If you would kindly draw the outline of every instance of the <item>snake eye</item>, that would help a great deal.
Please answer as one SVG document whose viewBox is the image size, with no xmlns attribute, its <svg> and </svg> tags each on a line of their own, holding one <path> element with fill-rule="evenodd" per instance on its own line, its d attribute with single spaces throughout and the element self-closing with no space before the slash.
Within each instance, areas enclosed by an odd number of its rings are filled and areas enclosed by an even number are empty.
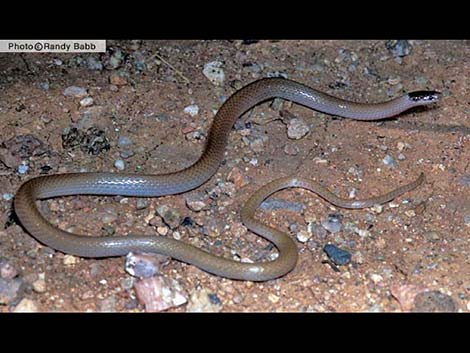
<svg viewBox="0 0 470 353">
<path fill-rule="evenodd" d="M 412 101 L 417 102 L 426 103 L 430 103 L 435 102 L 439 100 L 442 94 L 440 92 L 436 91 L 416 91 L 408 94 L 408 96 Z"/>
</svg>

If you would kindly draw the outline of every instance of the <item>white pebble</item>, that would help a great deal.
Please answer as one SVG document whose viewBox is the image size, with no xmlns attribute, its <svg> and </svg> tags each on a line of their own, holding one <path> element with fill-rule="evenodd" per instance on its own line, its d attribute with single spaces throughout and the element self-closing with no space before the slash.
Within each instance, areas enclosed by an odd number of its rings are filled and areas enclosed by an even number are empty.
<svg viewBox="0 0 470 353">
<path fill-rule="evenodd" d="M 72 255 L 68 255 L 68 254 L 64 256 L 63 260 L 63 264 L 67 266 L 76 264 L 78 262 L 78 258 Z"/>
<path fill-rule="evenodd" d="M 370 277 L 372 281 L 376 284 L 382 281 L 383 279 L 384 278 L 380 275 L 376 274 L 371 274 Z"/>
<path fill-rule="evenodd" d="M 299 231 L 296 235 L 297 240 L 302 243 L 304 243 L 308 241 L 311 238 L 312 234 L 306 231 Z"/>
<path fill-rule="evenodd" d="M 125 169 L 125 165 L 123 160 L 116 160 L 114 163 L 115 168 L 119 170 L 123 170 Z"/>
<path fill-rule="evenodd" d="M 220 85 L 224 82 L 225 78 L 225 74 L 222 68 L 222 63 L 218 61 L 215 61 L 207 63 L 204 65 L 203 74 L 215 85 Z"/>
<path fill-rule="evenodd" d="M 26 174 L 29 169 L 29 167 L 25 162 L 21 162 L 23 163 L 19 165 L 17 170 L 19 174 Z"/>
<path fill-rule="evenodd" d="M 199 107 L 196 105 L 190 105 L 184 108 L 184 112 L 192 116 L 196 116 L 197 115 L 199 111 Z"/>
<path fill-rule="evenodd" d="M 83 98 L 80 102 L 80 105 L 84 107 L 87 107 L 92 105 L 94 101 L 93 102 L 93 98 L 89 97 L 85 97 L 87 98 Z"/>
<path fill-rule="evenodd" d="M 15 196 L 11 193 L 4 193 L 2 196 L 2 198 L 6 201 L 8 201 L 14 198 L 12 197 Z"/>
</svg>

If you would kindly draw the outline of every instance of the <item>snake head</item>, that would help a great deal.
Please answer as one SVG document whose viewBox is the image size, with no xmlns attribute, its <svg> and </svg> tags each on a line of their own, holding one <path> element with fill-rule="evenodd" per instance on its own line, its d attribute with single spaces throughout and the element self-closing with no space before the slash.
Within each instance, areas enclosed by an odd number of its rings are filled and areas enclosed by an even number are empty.
<svg viewBox="0 0 470 353">
<path fill-rule="evenodd" d="M 430 104 L 439 101 L 442 95 L 442 93 L 437 91 L 416 91 L 414 92 L 408 93 L 408 97 L 411 101 L 416 103 L 420 105 Z"/>
</svg>

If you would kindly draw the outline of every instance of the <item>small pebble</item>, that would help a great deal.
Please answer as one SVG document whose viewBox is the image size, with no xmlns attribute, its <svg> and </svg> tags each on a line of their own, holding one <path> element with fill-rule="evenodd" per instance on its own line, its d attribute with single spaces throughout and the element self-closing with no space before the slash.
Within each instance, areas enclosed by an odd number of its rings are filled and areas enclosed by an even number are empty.
<svg viewBox="0 0 470 353">
<path fill-rule="evenodd" d="M 383 277 L 381 275 L 375 274 L 371 274 L 370 277 L 371 280 L 376 284 L 382 281 L 383 281 Z"/>
<path fill-rule="evenodd" d="M 417 294 L 414 300 L 414 305 L 412 309 L 413 312 L 457 312 L 457 306 L 453 298 L 439 291 L 428 291 Z"/>
<path fill-rule="evenodd" d="M 208 78 L 214 85 L 222 85 L 225 79 L 225 74 L 223 68 L 222 70 L 223 63 L 219 61 L 215 61 L 207 63 L 204 66 L 203 72 L 204 76 Z"/>
<path fill-rule="evenodd" d="M 50 84 L 49 86 L 49 82 L 41 82 L 40 84 L 39 82 L 39 87 L 44 90 L 49 90 Z"/>
<path fill-rule="evenodd" d="M 103 211 L 99 213 L 100 218 L 103 223 L 108 224 L 112 223 L 117 220 L 118 216 L 118 214 L 114 207 L 110 206 L 106 206 L 103 210 Z"/>
<path fill-rule="evenodd" d="M 470 175 L 464 175 L 460 177 L 459 176 L 458 183 L 461 185 L 466 186 L 470 186 Z"/>
<path fill-rule="evenodd" d="M 2 196 L 3 200 L 8 201 L 10 201 L 12 198 L 13 200 L 14 194 L 10 193 L 3 193 Z"/>
<path fill-rule="evenodd" d="M 163 221 L 172 229 L 174 229 L 178 227 L 181 223 L 182 219 L 178 211 L 166 205 L 161 205 L 156 210 L 159 216 L 162 217 Z"/>
<path fill-rule="evenodd" d="M 308 241 L 312 236 L 312 234 L 306 231 L 301 231 L 296 234 L 296 236 L 297 240 L 302 243 L 304 243 Z"/>
<path fill-rule="evenodd" d="M 109 80 L 112 85 L 119 86 L 123 86 L 128 84 L 127 79 L 121 75 L 117 73 L 112 73 L 110 76 Z"/>
<path fill-rule="evenodd" d="M 80 100 L 80 105 L 84 107 L 87 107 L 92 105 L 94 101 L 93 102 L 93 98 L 89 97 L 86 97 Z"/>
<path fill-rule="evenodd" d="M 158 312 L 166 310 L 170 308 L 179 306 L 187 302 L 187 296 L 180 285 L 176 280 L 167 278 L 162 276 L 153 276 L 155 277 L 146 278 L 134 282 L 134 287 L 138 301 L 145 305 L 146 312 Z"/>
<path fill-rule="evenodd" d="M 161 267 L 169 263 L 170 257 L 157 254 L 135 254 L 131 252 L 126 256 L 125 270 L 131 275 L 135 277 L 142 278 L 147 278 L 151 277 L 160 272 Z"/>
<path fill-rule="evenodd" d="M 43 279 L 37 279 L 32 283 L 32 287 L 35 292 L 39 293 L 43 293 L 45 292 L 47 288 L 46 287 L 46 281 Z"/>
<path fill-rule="evenodd" d="M 383 163 L 389 167 L 390 168 L 395 168 L 397 165 L 397 163 L 394 158 L 389 155 L 386 155 L 383 160 Z"/>
<path fill-rule="evenodd" d="M 464 217 L 464 222 L 466 226 L 470 226 L 470 214 L 466 215 Z"/>
<path fill-rule="evenodd" d="M 383 207 L 384 209 L 383 205 L 378 204 L 371 206 L 371 209 L 374 213 L 379 214 L 383 212 Z"/>
<path fill-rule="evenodd" d="M 308 224 L 307 229 L 313 236 L 314 234 L 317 238 L 322 240 L 326 238 L 328 234 L 327 230 L 315 222 L 312 222 Z"/>
<path fill-rule="evenodd" d="M 14 309 L 13 312 L 18 313 L 27 313 L 38 312 L 40 311 L 38 306 L 37 303 L 32 300 L 24 297 Z"/>
<path fill-rule="evenodd" d="M 87 89 L 83 88 L 84 87 L 71 86 L 69 87 L 68 87 L 63 91 L 63 95 L 77 98 L 83 98 L 87 96 Z"/>
<path fill-rule="evenodd" d="M 121 135 L 118 139 L 118 145 L 120 148 L 126 146 L 128 146 L 132 144 L 132 140 L 129 137 Z"/>
<path fill-rule="evenodd" d="M 399 153 L 397 157 L 398 160 L 402 161 L 406 159 L 406 156 L 404 154 L 400 153 Z"/>
<path fill-rule="evenodd" d="M 209 197 L 206 193 L 200 192 L 194 192 L 187 194 L 185 197 L 186 204 L 188 208 L 196 212 L 198 212 L 208 207 L 207 202 L 209 198 Z"/>
<path fill-rule="evenodd" d="M 337 265 L 344 265 L 348 264 L 351 260 L 351 254 L 347 251 L 339 248 L 334 245 L 330 244 L 326 244 L 323 249 L 332 262 Z"/>
<path fill-rule="evenodd" d="M 424 235 L 425 239 L 430 242 L 435 242 L 439 240 L 440 238 L 439 233 L 435 231 L 427 231 L 429 232 L 425 232 Z"/>
<path fill-rule="evenodd" d="M 24 163 L 26 162 L 22 162 L 18 167 L 17 170 L 19 174 L 26 174 L 28 172 L 29 168 L 29 166 Z"/>
<path fill-rule="evenodd" d="M 92 56 L 89 56 L 87 59 L 87 65 L 88 69 L 93 70 L 101 71 L 103 69 L 103 65 L 99 60 Z"/>
<path fill-rule="evenodd" d="M 192 116 L 196 116 L 199 112 L 199 108 L 198 105 L 190 105 L 184 108 L 184 112 Z"/>
<path fill-rule="evenodd" d="M 149 203 L 150 202 L 146 199 L 142 198 L 138 198 L 136 202 L 136 209 L 139 210 L 146 209 L 148 207 Z"/>
<path fill-rule="evenodd" d="M 116 308 L 117 300 L 115 296 L 113 295 L 110 296 L 100 301 L 99 306 L 99 311 L 102 312 L 116 312 Z"/>
<path fill-rule="evenodd" d="M 157 229 L 156 228 L 158 234 L 164 236 L 167 234 L 168 234 L 169 229 L 167 228 L 169 227 L 163 226 L 158 226 Z"/>
<path fill-rule="evenodd" d="M 412 47 L 409 41 L 407 40 L 390 40 L 385 43 L 386 48 L 387 48 L 391 53 L 394 57 L 403 57 L 408 55 L 411 53 Z"/>
<path fill-rule="evenodd" d="M 24 282 L 19 278 L 10 279 L 6 279 L 0 278 L 0 305 L 5 305 L 10 303 L 14 301 L 21 292 L 20 290 Z"/>
<path fill-rule="evenodd" d="M 5 259 L 0 258 L 0 277 L 4 279 L 12 279 L 18 275 L 18 270 L 9 262 Z"/>
<path fill-rule="evenodd" d="M 121 49 L 116 49 L 113 53 L 109 59 L 109 64 L 111 68 L 116 69 L 120 66 L 124 58 L 124 54 Z"/>
<path fill-rule="evenodd" d="M 234 167 L 229 173 L 227 177 L 227 181 L 234 183 L 235 187 L 237 188 L 241 188 L 249 184 L 249 179 L 242 173 L 238 167 Z"/>
<path fill-rule="evenodd" d="M 297 155 L 299 152 L 299 148 L 296 146 L 292 144 L 286 144 L 284 147 L 284 153 L 288 155 Z"/>
<path fill-rule="evenodd" d="M 342 216 L 338 214 L 330 214 L 332 215 L 328 215 L 327 219 L 322 221 L 321 224 L 323 228 L 324 228 L 331 233 L 336 233 L 342 230 L 342 224 L 341 220 Z"/>
<path fill-rule="evenodd" d="M 302 119 L 298 118 L 292 118 L 287 124 L 287 134 L 289 138 L 294 139 L 300 139 L 308 134 L 310 130 L 309 127 Z"/>
<path fill-rule="evenodd" d="M 188 312 L 219 312 L 223 309 L 220 301 L 217 296 L 206 289 L 196 289 L 191 293 L 186 310 Z M 217 297 L 217 300 L 214 300 L 214 296 Z"/>
<path fill-rule="evenodd" d="M 115 160 L 114 165 L 116 169 L 121 170 L 121 171 L 125 169 L 125 162 L 123 160 L 119 159 L 120 160 Z"/>
<path fill-rule="evenodd" d="M 67 266 L 71 266 L 77 264 L 79 259 L 76 257 L 72 255 L 66 254 L 63 258 L 63 264 Z"/>
</svg>

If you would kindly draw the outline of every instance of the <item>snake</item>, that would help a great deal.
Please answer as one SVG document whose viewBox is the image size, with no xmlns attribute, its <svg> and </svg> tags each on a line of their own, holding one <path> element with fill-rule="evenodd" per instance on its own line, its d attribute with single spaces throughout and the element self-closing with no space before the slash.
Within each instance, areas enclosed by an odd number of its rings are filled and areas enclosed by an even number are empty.
<svg viewBox="0 0 470 353">
<path fill-rule="evenodd" d="M 278 278 L 290 272 L 296 265 L 298 258 L 297 245 L 290 236 L 255 219 L 254 214 L 259 205 L 273 193 L 286 188 L 298 187 L 310 190 L 338 207 L 351 208 L 362 208 L 390 201 L 398 196 L 415 188 L 424 181 L 424 173 L 412 182 L 395 189 L 384 195 L 362 200 L 342 199 L 314 181 L 294 176 L 284 177 L 270 182 L 255 192 L 241 209 L 241 220 L 248 229 L 273 243 L 279 254 L 274 260 L 253 262 L 241 261 L 216 255 L 180 240 L 166 236 L 146 235 L 129 235 L 95 236 L 76 234 L 60 229 L 48 221 L 40 212 L 36 201 L 70 195 L 117 195 L 133 197 L 154 197 L 184 193 L 202 185 L 215 174 L 223 160 L 229 135 L 236 120 L 255 106 L 275 98 L 280 98 L 329 115 L 357 120 L 374 121 L 393 117 L 414 107 L 427 105 L 438 101 L 441 95 L 438 91 L 415 91 L 380 103 L 362 103 L 341 99 L 293 80 L 277 77 L 256 80 L 233 93 L 221 106 L 213 119 L 202 154 L 198 160 L 188 167 L 175 172 L 154 175 L 104 172 L 65 173 L 37 176 L 23 182 L 15 194 L 13 206 L 18 219 L 26 231 L 38 241 L 60 252 L 86 258 L 97 258 L 123 256 L 131 252 L 162 254 L 185 263 L 193 265 L 211 274 L 236 280 L 265 281 Z"/>
</svg>

